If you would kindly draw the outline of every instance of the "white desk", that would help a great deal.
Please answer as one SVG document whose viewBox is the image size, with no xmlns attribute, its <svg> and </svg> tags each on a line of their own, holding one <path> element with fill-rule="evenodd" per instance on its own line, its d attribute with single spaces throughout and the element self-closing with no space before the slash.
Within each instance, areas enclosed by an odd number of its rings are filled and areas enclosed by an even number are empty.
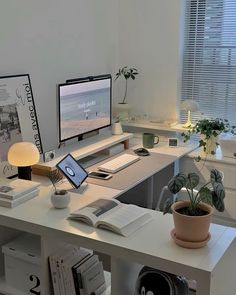
<svg viewBox="0 0 236 295">
<path fill-rule="evenodd" d="M 52 294 L 50 290 L 48 264 L 47 257 L 55 251 L 61 241 L 83 246 L 111 256 L 112 290 L 112 295 L 128 295 L 132 294 L 133 289 L 139 264 L 146 265 L 188 277 L 197 280 L 197 295 L 211 295 L 234 294 L 236 286 L 234 275 L 236 271 L 236 265 L 234 260 L 236 252 L 236 233 L 234 229 L 216 225 L 211 226 L 212 238 L 206 247 L 196 250 L 185 249 L 175 245 L 170 236 L 170 232 L 173 227 L 172 215 L 163 216 L 161 212 L 152 211 L 153 220 L 128 238 L 123 237 L 103 230 L 93 228 L 85 224 L 67 219 L 70 210 L 83 206 L 97 198 L 103 197 L 112 198 L 121 192 L 112 189 L 90 185 L 85 195 L 72 194 L 72 199 L 69 209 L 57 210 L 51 207 L 49 199 L 50 195 L 46 182 L 42 187 L 39 196 L 13 209 L 0 208 L 1 233 L 6 232 L 7 227 L 40 235 L 41 239 L 42 271 L 43 286 L 42 294 L 47 295 Z M 0 284 L 0 293 L 2 292 Z"/>
<path fill-rule="evenodd" d="M 173 227 L 172 216 L 163 216 L 161 212 L 152 211 L 153 220 L 127 239 L 104 230 L 95 229 L 87 225 L 67 219 L 69 212 L 84 206 L 98 198 L 112 198 L 120 196 L 125 190 L 118 190 L 107 187 L 90 184 L 83 194 L 71 193 L 71 202 L 69 208 L 59 210 L 53 209 L 50 203 L 50 192 L 49 181 L 43 177 L 38 176 L 34 178 L 42 183 L 39 196 L 15 208 L 11 209 L 0 207 L 0 245 L 4 244 L 9 238 L 17 235 L 19 230 L 39 235 L 41 239 L 42 275 L 42 295 L 51 295 L 50 280 L 48 265 L 48 256 L 54 252 L 61 242 L 71 243 L 92 249 L 111 256 L 112 290 L 112 295 L 129 295 L 133 293 L 134 281 L 140 264 L 154 267 L 177 274 L 184 275 L 197 280 L 198 284 L 198 295 L 222 295 L 223 286 L 225 294 L 232 294 L 235 287 L 235 281 L 231 276 L 236 272 L 236 265 L 230 257 L 235 255 L 235 231 L 222 226 L 212 225 L 211 230 L 212 238 L 209 244 L 205 248 L 197 250 L 186 250 L 175 245 L 170 236 L 170 231 Z M 157 153 L 161 150 L 172 154 L 176 152 L 179 156 L 173 157 L 173 161 L 190 151 L 193 147 L 184 146 L 181 154 L 181 149 L 165 148 L 161 145 L 152 150 Z M 18 293 L 11 293 L 4 284 L 3 278 L 0 282 L 0 293 L 9 295 Z M 3 257 L 0 256 L 0 275 L 3 275 Z M 218 277 L 224 272 L 224 282 L 219 285 Z M 225 263 L 230 270 L 224 269 Z M 120 284 L 125 281 L 129 284 Z M 128 273 L 128 269 L 133 270 Z M 127 279 L 130 273 L 131 277 Z M 144 171 L 143 179 L 146 172 Z"/>
</svg>

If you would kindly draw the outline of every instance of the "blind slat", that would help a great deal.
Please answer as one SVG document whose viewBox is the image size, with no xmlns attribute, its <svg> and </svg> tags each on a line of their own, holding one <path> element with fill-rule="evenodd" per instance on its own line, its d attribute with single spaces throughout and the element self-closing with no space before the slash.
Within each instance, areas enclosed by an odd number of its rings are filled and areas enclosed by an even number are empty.
<svg viewBox="0 0 236 295">
<path fill-rule="evenodd" d="M 190 99 L 196 100 L 200 106 L 200 111 L 191 115 L 196 120 L 202 118 L 203 114 L 209 117 L 219 117 L 230 120 L 231 124 L 236 124 L 236 0 L 186 0 L 185 24 L 184 39 L 184 52 L 182 72 L 181 100 Z M 182 123 L 186 120 L 187 113 L 183 111 L 180 115 Z"/>
</svg>

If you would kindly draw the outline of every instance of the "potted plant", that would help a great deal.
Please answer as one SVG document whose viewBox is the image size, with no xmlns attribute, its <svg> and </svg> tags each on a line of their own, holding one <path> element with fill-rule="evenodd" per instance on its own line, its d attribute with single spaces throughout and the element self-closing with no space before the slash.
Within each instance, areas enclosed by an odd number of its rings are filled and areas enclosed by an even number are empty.
<svg viewBox="0 0 236 295">
<path fill-rule="evenodd" d="M 224 204 L 225 192 L 222 180 L 222 174 L 216 169 L 212 169 L 210 172 L 210 180 L 199 188 L 199 176 L 195 173 L 183 174 L 185 173 L 180 173 L 175 176 L 169 181 L 168 186 L 169 191 L 174 194 L 180 193 L 180 199 L 173 200 L 169 199 L 166 202 L 164 208 L 164 214 L 171 211 L 173 214 L 175 228 L 172 232 L 172 236 L 177 243 L 178 244 L 183 245 L 183 241 L 185 247 L 196 248 L 204 246 L 210 238 L 209 229 L 213 207 L 220 212 L 224 211 Z M 188 200 L 181 200 L 181 191 L 185 190 Z"/>
<path fill-rule="evenodd" d="M 236 127 L 234 126 L 230 126 L 228 120 L 219 118 L 215 118 L 217 119 L 204 119 L 198 120 L 196 124 L 186 132 L 184 132 L 181 134 L 183 138 L 184 142 L 186 142 L 190 139 L 192 135 L 196 134 L 200 135 L 199 143 L 199 147 L 202 147 L 205 155 L 206 156 L 209 154 L 214 155 L 216 151 L 217 146 L 219 145 L 218 140 L 219 142 L 219 135 L 222 133 L 230 133 L 235 135 L 236 133 Z M 199 160 L 202 158 L 198 155 L 197 160 Z"/>
<path fill-rule="evenodd" d="M 127 120 L 129 117 L 130 106 L 126 101 L 127 98 L 128 82 L 129 79 L 135 80 L 136 76 L 137 75 L 139 74 L 137 69 L 132 67 L 125 66 L 121 68 L 119 68 L 119 70 L 116 74 L 115 80 L 116 80 L 122 77 L 125 79 L 125 89 L 124 96 L 121 102 L 118 103 L 117 110 L 117 116 L 119 116 L 120 120 Z"/>
<path fill-rule="evenodd" d="M 63 189 L 59 189 L 57 188 L 57 184 L 62 181 L 63 177 L 59 170 L 56 169 L 52 171 L 49 171 L 46 175 L 52 183 L 54 190 L 51 196 L 51 201 L 54 207 L 60 209 L 66 208 L 68 205 L 70 201 L 70 196 L 67 190 Z"/>
</svg>

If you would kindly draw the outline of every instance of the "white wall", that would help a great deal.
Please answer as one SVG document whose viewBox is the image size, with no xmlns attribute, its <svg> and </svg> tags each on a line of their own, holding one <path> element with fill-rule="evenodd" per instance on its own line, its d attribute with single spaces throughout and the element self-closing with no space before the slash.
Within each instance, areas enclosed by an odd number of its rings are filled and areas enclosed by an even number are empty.
<svg viewBox="0 0 236 295">
<path fill-rule="evenodd" d="M 124 65 L 136 66 L 140 70 L 140 74 L 135 82 L 131 81 L 128 96 L 134 112 L 147 114 L 164 118 L 175 117 L 176 113 L 175 107 L 176 103 L 179 36 L 180 0 L 150 0 L 146 1 L 138 0 L 44 0 L 10 0 L 1 2 L 0 17 L 0 75 L 28 73 L 30 74 L 44 151 L 57 147 L 58 143 L 56 85 L 65 81 L 65 79 L 103 73 L 114 73 L 120 67 Z M 120 80 L 114 87 L 115 101 L 123 94 L 123 85 Z"/>
<path fill-rule="evenodd" d="M 113 63 L 117 56 L 117 44 L 116 5 L 115 1 L 107 0 L 71 0 L 67 1 L 63 0 L 42 0 L 38 1 L 26 0 L 10 0 L 6 1 L 1 1 L 0 18 L 0 38 L 1 42 L 0 51 L 0 75 L 6 75 L 26 73 L 30 74 L 40 129 L 43 145 L 45 151 L 58 145 L 57 116 L 57 108 L 56 85 L 65 81 L 65 79 L 112 72 Z"/>
<path fill-rule="evenodd" d="M 121 0 L 119 21 L 120 37 L 119 56 L 120 66 L 128 65 L 136 67 L 140 70 L 140 74 L 135 81 L 129 81 L 128 88 L 128 101 L 132 106 L 133 113 L 140 114 L 146 113 L 150 116 L 160 119 L 176 118 L 177 92 L 177 81 L 179 73 L 179 59 L 181 6 L 182 0 L 149 0 L 145 1 L 141 0 Z M 116 102 L 120 99 L 116 94 Z M 118 92 L 122 96 L 123 92 Z"/>
</svg>

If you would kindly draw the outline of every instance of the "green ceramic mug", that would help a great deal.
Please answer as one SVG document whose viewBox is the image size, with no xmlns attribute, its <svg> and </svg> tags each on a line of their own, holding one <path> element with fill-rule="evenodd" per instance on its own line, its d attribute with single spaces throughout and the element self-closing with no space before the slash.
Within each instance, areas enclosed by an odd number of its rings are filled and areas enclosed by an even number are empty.
<svg viewBox="0 0 236 295">
<path fill-rule="evenodd" d="M 153 134 L 154 133 L 143 133 L 143 147 L 146 148 L 153 148 L 155 144 L 158 144 L 159 142 L 159 138 L 158 136 Z"/>
</svg>

